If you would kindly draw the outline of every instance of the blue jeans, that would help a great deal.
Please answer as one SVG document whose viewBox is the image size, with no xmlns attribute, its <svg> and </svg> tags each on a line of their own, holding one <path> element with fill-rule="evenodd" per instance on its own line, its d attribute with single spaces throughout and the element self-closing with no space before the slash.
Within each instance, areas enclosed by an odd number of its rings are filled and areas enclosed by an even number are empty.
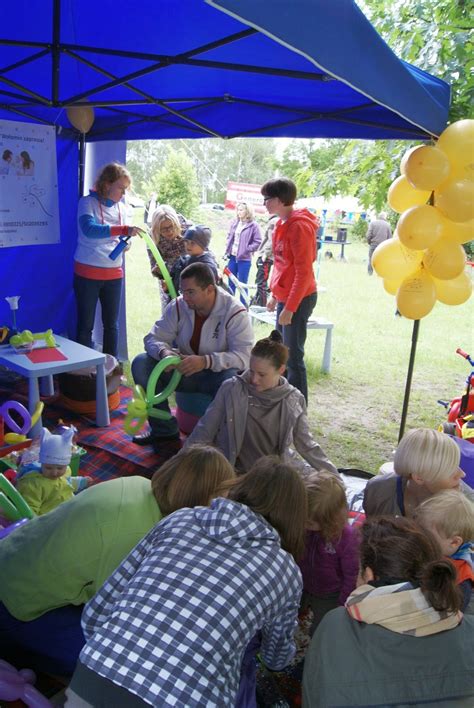
<svg viewBox="0 0 474 708">
<path fill-rule="evenodd" d="M 22 668 L 31 668 L 38 671 L 66 676 L 72 676 L 80 652 L 85 643 L 81 625 L 81 617 L 83 606 L 68 605 L 52 610 L 33 620 L 26 622 L 17 619 L 10 614 L 4 605 L 0 602 L 0 656 L 5 660 L 15 664 Z"/>
<path fill-rule="evenodd" d="M 242 283 L 247 283 L 251 266 L 251 260 L 237 260 L 236 257 L 231 255 L 228 262 L 228 267 L 232 274 L 236 276 L 238 280 Z M 229 289 L 233 294 L 235 291 L 235 286 L 229 279 Z"/>
<path fill-rule="evenodd" d="M 220 386 L 224 381 L 237 374 L 237 369 L 232 368 L 219 372 L 205 370 L 189 376 L 182 377 L 176 389 L 178 391 L 188 393 L 202 393 L 207 394 L 214 398 Z M 131 369 L 134 381 L 146 390 L 148 379 L 158 362 L 147 354 L 143 353 L 134 358 Z M 153 436 L 158 438 L 178 434 L 178 425 L 175 417 L 165 420 L 149 417 L 149 424 Z M 167 373 L 163 372 L 157 383 L 156 394 L 163 390 L 172 376 L 172 372 Z M 168 400 L 166 400 L 154 407 L 164 411 L 170 412 Z"/>
<path fill-rule="evenodd" d="M 119 278 L 111 280 L 96 280 L 74 275 L 74 289 L 77 307 L 77 342 L 88 347 L 92 347 L 92 332 L 94 324 L 97 303 L 100 299 L 102 311 L 103 335 L 103 352 L 116 357 L 118 352 L 118 323 L 121 299 L 123 279 Z"/>
<path fill-rule="evenodd" d="M 307 403 L 308 399 L 308 393 L 306 369 L 304 359 L 304 349 L 307 333 L 307 322 L 313 311 L 317 301 L 317 293 L 315 292 L 303 298 L 297 310 L 293 315 L 291 324 L 282 327 L 277 324 L 277 328 L 282 334 L 284 344 L 289 348 L 289 357 L 287 365 L 287 378 L 290 383 L 303 393 Z M 279 302 L 277 305 L 277 323 L 280 314 L 284 307 L 284 303 Z"/>
</svg>

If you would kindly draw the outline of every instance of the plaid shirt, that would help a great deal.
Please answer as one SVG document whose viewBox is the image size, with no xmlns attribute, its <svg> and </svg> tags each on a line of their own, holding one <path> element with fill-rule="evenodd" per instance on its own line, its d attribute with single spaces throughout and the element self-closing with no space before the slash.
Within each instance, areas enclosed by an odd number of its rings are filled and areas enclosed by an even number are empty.
<svg viewBox="0 0 474 708">
<path fill-rule="evenodd" d="M 262 517 L 243 505 L 224 499 L 215 499 L 211 506 L 180 510 L 159 523 L 135 548 L 85 608 L 82 621 L 87 643 L 80 655 L 81 663 L 154 706 L 174 706 L 182 708 L 233 706 L 238 689 L 241 664 L 246 646 L 258 630 L 262 631 L 262 658 L 271 669 L 282 669 L 294 655 L 293 637 L 302 585 L 300 572 L 291 555 L 281 549 L 278 534 Z"/>
</svg>

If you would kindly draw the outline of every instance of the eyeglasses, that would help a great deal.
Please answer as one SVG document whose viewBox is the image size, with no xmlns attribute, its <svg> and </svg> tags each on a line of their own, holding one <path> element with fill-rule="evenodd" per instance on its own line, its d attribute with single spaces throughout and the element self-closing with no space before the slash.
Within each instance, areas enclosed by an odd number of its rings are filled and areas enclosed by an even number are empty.
<svg viewBox="0 0 474 708">
<path fill-rule="evenodd" d="M 275 198 L 273 197 L 266 196 L 268 197 L 264 197 L 263 202 L 265 204 L 269 201 Z"/>
</svg>

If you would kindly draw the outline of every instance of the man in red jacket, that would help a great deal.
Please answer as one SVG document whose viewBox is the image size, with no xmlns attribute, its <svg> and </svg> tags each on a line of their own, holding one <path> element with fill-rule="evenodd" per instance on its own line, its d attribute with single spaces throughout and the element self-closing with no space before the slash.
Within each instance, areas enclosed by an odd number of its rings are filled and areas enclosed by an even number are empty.
<svg viewBox="0 0 474 708">
<path fill-rule="evenodd" d="M 267 303 L 267 310 L 272 311 L 277 308 L 277 328 L 282 332 L 284 344 L 290 349 L 287 370 L 288 381 L 302 392 L 307 402 L 308 395 L 306 369 L 304 359 L 304 348 L 307 332 L 307 322 L 316 304 L 317 299 L 316 284 L 313 267 L 316 256 L 316 234 L 319 223 L 317 217 L 306 209 L 295 209 L 294 204 L 297 194 L 296 185 L 288 178 L 277 178 L 266 181 L 261 190 L 268 213 L 280 217 L 273 232 L 273 247 L 274 261 L 270 284 L 272 296 Z"/>
</svg>

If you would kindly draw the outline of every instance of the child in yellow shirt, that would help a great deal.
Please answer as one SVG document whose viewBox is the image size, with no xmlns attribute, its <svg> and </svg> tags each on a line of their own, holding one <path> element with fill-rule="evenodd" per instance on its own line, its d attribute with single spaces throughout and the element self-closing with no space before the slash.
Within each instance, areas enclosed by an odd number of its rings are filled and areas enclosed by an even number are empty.
<svg viewBox="0 0 474 708">
<path fill-rule="evenodd" d="M 41 436 L 39 462 L 33 462 L 21 467 L 17 481 L 17 488 L 34 513 L 40 515 L 47 513 L 62 503 L 72 498 L 74 494 L 86 488 L 92 482 L 90 477 L 71 477 L 71 470 L 69 466 L 71 459 L 74 430 L 70 427 L 60 435 L 53 435 L 44 427 Z"/>
</svg>

